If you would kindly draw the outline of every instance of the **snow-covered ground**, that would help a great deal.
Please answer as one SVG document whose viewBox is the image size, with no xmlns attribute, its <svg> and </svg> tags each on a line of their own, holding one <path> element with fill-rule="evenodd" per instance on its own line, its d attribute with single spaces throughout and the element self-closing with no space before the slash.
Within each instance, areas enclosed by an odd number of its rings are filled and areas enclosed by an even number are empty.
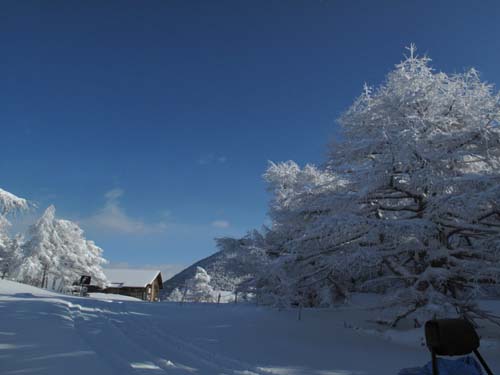
<svg viewBox="0 0 500 375">
<path fill-rule="evenodd" d="M 302 320 L 297 320 L 297 310 L 280 311 L 243 304 L 203 304 L 151 303 L 95 298 L 69 297 L 0 279 L 0 374 L 96 375 L 117 374 L 224 374 L 351 375 L 366 374 L 385 375 L 396 374 L 400 368 L 422 365 L 429 360 L 428 351 L 415 340 L 418 331 L 380 333 L 361 324 L 369 312 L 356 305 L 332 310 L 302 310 Z M 495 374 L 500 372 L 500 349 L 494 335 L 490 335 L 481 349 Z"/>
<path fill-rule="evenodd" d="M 88 293 L 88 297 L 98 299 L 114 301 L 126 301 L 143 302 L 143 300 L 136 298 L 124 295 L 113 294 L 105 293 Z"/>
</svg>

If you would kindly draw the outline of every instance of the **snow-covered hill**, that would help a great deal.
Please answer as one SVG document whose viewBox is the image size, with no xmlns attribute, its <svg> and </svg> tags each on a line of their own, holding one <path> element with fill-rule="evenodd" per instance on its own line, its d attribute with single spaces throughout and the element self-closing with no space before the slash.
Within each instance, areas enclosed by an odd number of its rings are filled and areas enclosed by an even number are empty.
<svg viewBox="0 0 500 375">
<path fill-rule="evenodd" d="M 173 289 L 178 288 L 182 290 L 187 280 L 193 278 L 196 272 L 196 267 L 201 267 L 207 271 L 211 278 L 210 284 L 214 290 L 221 291 L 228 291 L 232 292 L 240 283 L 249 279 L 254 275 L 255 271 L 245 264 L 238 258 L 239 254 L 237 250 L 226 250 L 217 252 L 212 255 L 201 260 L 188 267 L 163 283 L 164 288 L 162 294 L 165 297 L 169 295 Z"/>
<path fill-rule="evenodd" d="M 399 369 L 423 364 L 429 360 L 429 353 L 418 342 L 421 331 L 392 331 L 381 333 L 360 324 L 372 314 L 367 306 L 368 296 L 361 296 L 350 305 L 338 309 L 302 310 L 302 320 L 297 320 L 297 310 L 275 310 L 242 304 L 234 305 L 159 303 L 150 303 L 65 296 L 9 281 L 0 280 L 0 374 L 81 375 L 130 375 L 135 374 L 222 375 L 285 375 L 395 375 Z M 481 350 L 495 374 L 500 372 L 500 360 L 497 343 L 484 332 Z"/>
</svg>

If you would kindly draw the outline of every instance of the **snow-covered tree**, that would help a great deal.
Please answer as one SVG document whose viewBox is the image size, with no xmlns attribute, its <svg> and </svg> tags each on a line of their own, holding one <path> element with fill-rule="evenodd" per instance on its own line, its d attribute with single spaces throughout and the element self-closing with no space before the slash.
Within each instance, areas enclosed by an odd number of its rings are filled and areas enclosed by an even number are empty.
<svg viewBox="0 0 500 375">
<path fill-rule="evenodd" d="M 268 183 L 268 188 L 273 195 L 269 213 L 273 223 L 271 229 L 265 235 L 266 251 L 274 260 L 259 279 L 257 284 L 262 301 L 279 305 L 329 306 L 338 296 L 345 297 L 337 280 L 331 277 L 332 262 L 337 262 L 336 267 L 340 267 L 338 259 L 333 256 L 341 243 L 349 243 L 353 234 L 352 231 L 358 220 L 350 211 L 355 207 L 352 194 L 349 189 L 349 183 L 346 178 L 333 172 L 308 165 L 302 169 L 293 161 L 277 164 L 271 163 L 264 177 Z M 321 252 L 325 249 L 325 256 L 316 256 L 316 252 Z M 339 291 L 334 295 L 330 291 Z"/>
<path fill-rule="evenodd" d="M 55 210 L 54 206 L 49 206 L 42 216 L 35 224 L 30 227 L 28 234 L 30 238 L 23 246 L 24 259 L 18 273 L 18 278 L 24 282 L 34 285 L 38 285 L 42 287 L 46 286 L 46 284 L 49 273 L 57 273 L 58 266 L 56 258 L 62 250 L 62 242 L 55 229 Z"/>
<path fill-rule="evenodd" d="M 2 245 L 0 248 L 0 277 L 3 278 L 7 277 L 10 278 L 15 278 L 18 270 L 21 265 L 23 261 L 23 251 L 22 247 L 24 242 L 22 235 L 17 235 L 12 238 L 7 237 L 2 241 Z"/>
<path fill-rule="evenodd" d="M 27 200 L 16 196 L 15 195 L 4 190 L 0 188 L 0 215 L 4 217 L 9 214 L 14 212 L 28 209 L 28 204 Z"/>
<path fill-rule="evenodd" d="M 106 263 L 102 256 L 102 250 L 91 241 L 86 240 L 82 231 L 77 224 L 67 220 L 56 219 L 54 206 L 49 206 L 42 216 L 29 230 L 29 239 L 23 247 L 25 257 L 19 271 L 18 277 L 25 282 L 37 285 L 47 286 L 48 275 L 61 286 L 70 284 L 83 275 L 91 275 L 98 285 L 105 283 L 105 277 L 102 271 L 102 264 Z"/>
<path fill-rule="evenodd" d="M 182 291 L 178 288 L 175 288 L 169 295 L 167 298 L 168 301 L 173 302 L 182 302 L 183 300 L 184 295 Z"/>
<path fill-rule="evenodd" d="M 75 280 L 84 275 L 89 275 L 97 285 L 105 285 L 106 279 L 101 266 L 107 262 L 102 256 L 103 250 L 92 241 L 85 239 L 83 230 L 75 223 L 68 220 L 57 219 L 55 227 L 60 239 L 62 240 L 64 250 L 59 257 L 58 262 L 61 276 L 65 284 Z"/>
<path fill-rule="evenodd" d="M 358 287 L 375 287 L 390 291 L 388 304 L 392 306 L 393 323 L 406 316 L 421 321 L 435 314 L 449 315 L 458 307 L 461 311 L 474 309 L 472 301 L 479 295 L 483 284 L 497 284 L 500 280 L 500 184 L 500 96 L 493 92 L 492 86 L 482 82 L 474 69 L 452 76 L 434 71 L 429 65 L 430 59 L 416 56 L 412 45 L 409 57 L 397 66 L 378 90 L 367 89 L 341 119 L 347 140 L 333 152 L 328 167 L 349 176 L 358 197 L 359 209 L 356 213 L 364 221 L 367 231 L 357 240 L 358 248 L 350 257 L 368 257 L 369 266 L 362 275 L 367 281 Z"/>
<path fill-rule="evenodd" d="M 188 280 L 185 287 L 184 300 L 192 302 L 214 302 L 214 293 L 213 289 L 209 284 L 211 279 L 205 269 L 201 267 L 197 267 L 195 274 L 192 279 Z"/>
<path fill-rule="evenodd" d="M 16 196 L 0 188 L 0 277 L 11 276 L 16 268 L 18 266 L 22 256 L 20 249 L 21 237 L 18 236 L 12 239 L 8 236 L 8 229 L 11 225 L 7 217 L 10 214 L 28 209 L 28 202 L 24 199 Z"/>
<path fill-rule="evenodd" d="M 20 234 L 11 239 L 8 235 L 7 230 L 10 225 L 6 215 L 28 209 L 29 205 L 27 201 L 0 188 L 0 277 L 7 275 L 35 285 L 46 286 L 49 276 L 61 285 L 72 283 L 82 275 L 90 275 L 99 284 L 104 284 L 105 277 L 102 271 L 102 264 L 106 263 L 102 256 L 102 250 L 91 241 L 86 240 L 83 233 L 79 226 L 71 221 L 56 219 L 54 206 L 50 206 L 36 223 L 29 230 L 29 238 L 26 242 Z"/>
<path fill-rule="evenodd" d="M 332 146 L 332 152 L 323 167 L 308 166 L 301 168 L 293 162 L 271 164 L 265 176 L 273 196 L 270 207 L 271 226 L 261 246 L 273 260 L 264 274 L 257 282 L 270 302 L 318 306 L 345 300 L 351 291 L 370 291 L 386 293 L 384 320 L 396 325 L 403 317 L 421 322 L 434 315 L 448 316 L 458 310 L 474 314 L 477 310 L 474 301 L 480 294 L 500 284 L 500 97 L 491 86 L 481 81 L 477 72 L 473 69 L 461 74 L 450 75 L 432 70 L 428 57 L 417 57 L 413 45 L 408 57 L 395 68 L 377 90 L 366 86 L 363 93 L 340 119 L 345 137 Z"/>
</svg>

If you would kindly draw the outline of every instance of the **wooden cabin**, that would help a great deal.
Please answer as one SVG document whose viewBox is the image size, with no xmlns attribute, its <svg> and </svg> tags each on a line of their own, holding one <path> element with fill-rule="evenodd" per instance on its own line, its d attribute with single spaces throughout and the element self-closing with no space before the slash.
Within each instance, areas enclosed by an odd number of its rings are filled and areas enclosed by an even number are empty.
<svg viewBox="0 0 500 375">
<path fill-rule="evenodd" d="M 102 290 L 103 293 L 107 293 L 125 295 L 137 298 L 146 301 L 155 302 L 159 301 L 160 293 L 160 289 L 163 289 L 163 284 L 161 272 L 156 270 L 124 269 L 104 269 L 104 273 L 108 280 L 108 284 L 106 288 Z"/>
</svg>

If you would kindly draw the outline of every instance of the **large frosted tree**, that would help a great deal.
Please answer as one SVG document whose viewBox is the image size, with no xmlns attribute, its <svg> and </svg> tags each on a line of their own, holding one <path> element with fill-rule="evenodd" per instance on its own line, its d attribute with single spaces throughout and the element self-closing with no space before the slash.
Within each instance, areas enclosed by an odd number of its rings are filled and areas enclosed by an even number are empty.
<svg viewBox="0 0 500 375">
<path fill-rule="evenodd" d="M 59 273 L 66 284 L 77 279 L 83 275 L 89 275 L 97 285 L 105 285 L 106 279 L 101 267 L 107 262 L 102 256 L 103 250 L 92 241 L 86 239 L 83 230 L 74 222 L 67 220 L 58 219 L 56 222 L 56 229 L 63 244 L 63 250 L 58 260 L 60 270 Z"/>
<path fill-rule="evenodd" d="M 54 272 L 58 269 L 56 258 L 62 246 L 61 241 L 55 229 L 55 208 L 50 205 L 38 221 L 30 227 L 28 232 L 29 240 L 24 244 L 23 248 L 24 260 L 18 272 L 18 278 L 24 282 L 43 287 L 46 286 L 46 281 L 49 274 Z"/>
<path fill-rule="evenodd" d="M 422 320 L 435 314 L 449 315 L 457 308 L 462 312 L 475 309 L 473 301 L 484 291 L 483 285 L 497 285 L 500 280 L 500 184 L 500 96 L 493 91 L 493 87 L 481 81 L 474 68 L 462 74 L 450 75 L 433 71 L 426 57 L 416 57 L 413 45 L 409 57 L 395 68 L 381 87 L 374 91 L 366 88 L 364 93 L 342 117 L 341 121 L 347 140 L 332 153 L 330 168 L 349 175 L 358 197 L 360 215 L 366 223 L 364 227 L 369 229 L 358 241 L 358 251 L 371 257 L 368 272 L 377 272 L 365 276 L 368 280 L 362 287 L 374 286 L 391 290 L 389 303 L 394 305 L 394 323 L 407 316 Z"/>
<path fill-rule="evenodd" d="M 86 240 L 82 230 L 77 224 L 67 220 L 62 220 L 55 217 L 55 206 L 49 206 L 40 219 L 30 228 L 28 241 L 23 245 L 24 259 L 19 271 L 18 277 L 23 281 L 33 284 L 47 287 L 47 281 L 49 277 L 59 285 L 69 285 L 83 275 L 91 275 L 98 285 L 105 283 L 105 277 L 102 271 L 102 265 L 106 262 L 102 257 L 102 250 L 91 241 Z"/>
<path fill-rule="evenodd" d="M 339 120 L 343 130 L 343 138 L 332 146 L 332 151 L 323 167 L 308 166 L 301 168 L 292 162 L 271 164 L 265 176 L 273 196 L 269 212 L 273 223 L 266 237 L 264 248 L 273 260 L 267 273 L 259 281 L 271 303 L 288 303 L 314 306 L 325 305 L 347 298 L 351 291 L 371 291 L 385 293 L 383 320 L 396 325 L 403 317 L 419 323 L 431 316 L 448 316 L 456 313 L 481 314 L 474 302 L 480 295 L 498 290 L 500 276 L 500 98 L 491 85 L 482 82 L 474 68 L 462 74 L 449 75 L 433 70 L 427 57 L 417 57 L 413 45 L 406 59 L 395 67 L 381 86 L 375 89 L 365 86 L 362 94 Z"/>
</svg>

